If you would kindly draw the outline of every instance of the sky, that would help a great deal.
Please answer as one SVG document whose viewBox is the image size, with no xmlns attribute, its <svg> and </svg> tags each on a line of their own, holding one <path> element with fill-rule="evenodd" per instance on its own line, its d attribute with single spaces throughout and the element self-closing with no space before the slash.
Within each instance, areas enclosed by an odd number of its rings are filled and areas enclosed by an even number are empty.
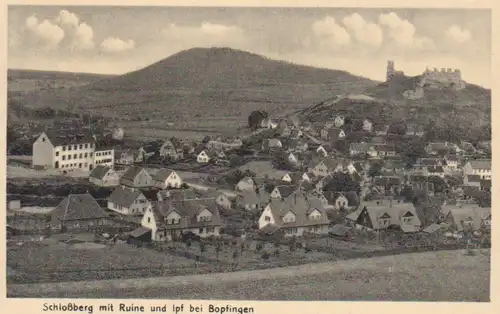
<svg viewBox="0 0 500 314">
<path fill-rule="evenodd" d="M 460 68 L 464 81 L 490 88 L 491 82 L 491 11 L 484 9 L 412 9 L 306 8 L 142 7 L 71 6 L 67 7 L 45 6 L 8 6 L 8 68 L 115 74 L 121 74 L 142 68 L 180 51 L 195 47 L 228 47 L 253 52 L 275 59 L 318 67 L 343 70 L 376 80 L 385 81 L 387 60 L 393 60 L 397 69 L 409 75 L 418 75 L 427 68 Z"/>
</svg>

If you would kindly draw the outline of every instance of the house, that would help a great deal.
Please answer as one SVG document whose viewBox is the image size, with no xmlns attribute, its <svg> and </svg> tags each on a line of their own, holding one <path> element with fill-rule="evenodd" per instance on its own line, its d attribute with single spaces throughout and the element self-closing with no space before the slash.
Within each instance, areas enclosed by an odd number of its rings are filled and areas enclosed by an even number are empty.
<svg viewBox="0 0 500 314">
<path fill-rule="evenodd" d="M 463 181 L 464 185 L 471 187 L 480 187 L 481 183 L 481 179 L 482 180 L 480 175 L 465 175 Z"/>
<path fill-rule="evenodd" d="M 448 170 L 454 171 L 459 169 L 459 162 L 457 156 L 453 155 L 446 155 L 444 159 L 445 168 Z"/>
<path fill-rule="evenodd" d="M 121 186 L 116 188 L 108 198 L 107 201 L 107 208 L 123 215 L 142 215 L 147 209 L 151 207 L 151 204 L 143 193 L 139 189 Z"/>
<path fill-rule="evenodd" d="M 70 194 L 50 213 L 50 222 L 53 227 L 62 231 L 79 230 L 87 230 L 95 229 L 109 225 L 110 217 L 103 208 L 101 208 L 97 202 L 90 194 L 86 193 L 87 194 Z"/>
<path fill-rule="evenodd" d="M 447 215 L 445 217 L 444 222 L 450 224 L 452 230 L 456 232 L 462 232 L 467 229 L 474 231 L 477 231 L 481 229 L 485 229 L 487 230 L 491 229 L 491 207 L 480 207 L 474 204 L 459 204 L 455 205 L 448 205 L 447 211 Z"/>
<path fill-rule="evenodd" d="M 276 185 L 270 194 L 270 197 L 274 199 L 283 199 L 287 197 L 296 191 L 298 187 L 294 185 Z"/>
<path fill-rule="evenodd" d="M 125 172 L 122 176 L 120 180 L 120 184 L 131 187 L 138 188 L 144 188 L 153 186 L 153 180 L 149 173 L 143 168 L 135 166 L 130 166 Z"/>
<path fill-rule="evenodd" d="M 161 189 L 174 188 L 180 188 L 183 182 L 182 178 L 174 171 L 173 170 L 162 168 L 164 169 L 159 169 L 153 177 L 153 182 L 154 186 Z"/>
<path fill-rule="evenodd" d="M 301 162 L 300 161 L 299 157 L 297 153 L 290 152 L 287 157 L 288 162 L 289 162 L 293 165 L 297 165 Z"/>
<path fill-rule="evenodd" d="M 262 150 L 263 150 L 279 149 L 283 147 L 282 141 L 280 139 L 276 139 L 274 138 L 272 139 L 267 139 L 263 140 L 262 145 Z"/>
<path fill-rule="evenodd" d="M 295 236 L 302 236 L 306 233 L 323 234 L 328 234 L 328 226 L 330 222 L 325 211 L 320 204 L 310 202 L 302 195 L 295 194 L 284 201 L 277 200 L 272 200 L 264 209 L 258 220 L 259 230 L 264 231 L 268 229 L 277 229 L 283 231 L 286 237 Z"/>
<path fill-rule="evenodd" d="M 339 115 L 334 118 L 334 125 L 336 128 L 340 128 L 345 125 L 345 117 L 341 115 Z"/>
<path fill-rule="evenodd" d="M 266 118 L 261 121 L 261 128 L 274 129 L 278 128 L 279 126 L 279 124 L 277 122 L 270 118 Z"/>
<path fill-rule="evenodd" d="M 249 211 L 256 211 L 262 209 L 264 205 L 268 203 L 270 198 L 269 199 L 269 194 L 264 191 L 257 190 L 255 191 L 243 191 L 238 194 L 236 198 L 236 202 L 237 206 Z"/>
<path fill-rule="evenodd" d="M 178 160 L 183 158 L 183 151 L 182 146 L 180 142 L 174 138 L 170 139 L 168 139 L 164 142 L 160 148 L 159 153 L 160 156 L 169 158 L 172 160 Z"/>
<path fill-rule="evenodd" d="M 342 164 L 342 163 L 332 158 L 327 157 L 319 161 L 312 161 L 312 165 L 315 165 L 311 168 L 310 172 L 315 176 L 320 177 L 324 177 L 336 172 L 343 171 Z"/>
<path fill-rule="evenodd" d="M 222 223 L 219 211 L 216 203 L 214 199 L 205 199 L 189 200 L 177 202 L 160 202 L 155 204 L 146 211 L 141 221 L 141 226 L 151 231 L 151 239 L 154 241 L 171 241 L 177 237 L 189 232 L 204 238 L 212 236 L 219 236 Z"/>
<path fill-rule="evenodd" d="M 430 142 L 425 148 L 425 150 L 428 154 L 433 155 L 439 155 L 443 156 L 449 154 L 449 153 L 456 154 L 460 152 L 461 150 L 456 144 L 448 142 Z"/>
<path fill-rule="evenodd" d="M 411 233 L 418 232 L 421 227 L 421 223 L 412 203 L 403 203 L 400 201 L 382 200 L 378 201 L 366 202 L 360 205 L 358 209 L 346 216 L 346 220 L 352 225 L 358 229 L 365 229 L 377 231 L 388 229 L 389 227 L 396 226 L 406 233 Z"/>
<path fill-rule="evenodd" d="M 100 165 L 112 167 L 114 167 L 115 159 L 115 155 L 114 148 L 110 146 L 111 145 L 104 143 L 99 142 L 101 141 L 96 141 L 94 155 L 94 167 Z"/>
<path fill-rule="evenodd" d="M 245 177 L 238 182 L 235 187 L 235 190 L 240 191 L 254 191 L 256 187 L 256 185 L 254 179 L 250 177 Z"/>
<path fill-rule="evenodd" d="M 328 129 L 323 129 L 321 132 L 321 136 L 324 140 L 331 141 L 336 141 L 342 139 L 344 139 L 346 136 L 345 132 L 341 129 L 337 128 L 330 128 Z"/>
<path fill-rule="evenodd" d="M 135 159 L 133 152 L 129 149 L 130 150 L 116 151 L 115 152 L 115 162 L 116 164 L 125 165 L 131 165 L 134 163 Z"/>
<path fill-rule="evenodd" d="M 37 138 L 33 144 L 32 157 L 32 166 L 35 168 L 57 169 L 61 171 L 66 171 L 76 169 L 86 170 L 88 171 L 93 169 L 95 164 L 94 158 L 95 146 L 95 140 L 89 133 L 85 132 L 77 133 L 78 132 L 68 133 L 56 132 L 42 132 Z"/>
<path fill-rule="evenodd" d="M 299 173 L 291 173 L 287 172 L 281 177 L 281 181 L 284 182 L 293 184 L 297 184 L 303 180 L 303 175 L 302 175 Z"/>
<path fill-rule="evenodd" d="M 364 155 L 368 155 L 370 157 L 377 157 L 378 153 L 374 145 L 367 143 L 361 142 L 363 143 L 351 143 L 349 147 L 349 154 L 352 156 Z"/>
<path fill-rule="evenodd" d="M 472 160 L 466 163 L 463 169 L 464 176 L 467 175 L 478 175 L 483 179 L 491 179 L 492 176 L 491 159 L 479 159 L 477 160 Z"/>
<path fill-rule="evenodd" d="M 200 163 L 209 163 L 212 158 L 207 150 L 202 150 L 201 152 L 197 154 L 197 162 Z"/>
<path fill-rule="evenodd" d="M 407 126 L 406 131 L 406 135 L 409 136 L 414 136 L 421 137 L 424 135 L 424 131 L 422 127 L 420 126 L 410 124 L 410 125 Z"/>
<path fill-rule="evenodd" d="M 427 167 L 427 172 L 428 176 L 437 176 L 443 178 L 444 178 L 445 175 L 444 170 L 442 166 L 431 166 Z"/>
<path fill-rule="evenodd" d="M 301 177 L 304 182 L 312 183 L 315 178 L 314 174 L 306 172 L 304 172 Z"/>
<path fill-rule="evenodd" d="M 309 146 L 307 142 L 303 141 L 293 140 L 289 141 L 288 140 L 286 147 L 287 147 L 289 151 L 294 151 L 298 153 L 302 153 L 308 151 Z"/>
<path fill-rule="evenodd" d="M 396 176 L 375 176 L 373 182 L 373 186 L 379 193 L 384 194 L 390 191 L 393 191 L 401 188 L 402 184 L 402 181 L 400 177 Z"/>
<path fill-rule="evenodd" d="M 115 186 L 119 185 L 120 177 L 116 171 L 110 167 L 99 165 L 92 170 L 89 176 L 89 182 L 97 186 L 104 187 L 108 187 Z"/>
<path fill-rule="evenodd" d="M 297 139 L 303 136 L 303 132 L 299 129 L 295 129 L 290 133 L 290 137 L 294 139 Z"/>
<path fill-rule="evenodd" d="M 376 135 L 381 136 L 386 136 L 388 133 L 390 126 L 388 125 L 381 125 L 380 127 L 376 128 L 375 127 L 375 131 Z"/>
<path fill-rule="evenodd" d="M 290 136 L 293 129 L 293 126 L 289 125 L 287 121 L 286 120 L 282 120 L 284 121 L 281 121 L 279 127 L 281 136 L 284 137 L 288 137 Z"/>
<path fill-rule="evenodd" d="M 201 198 L 201 194 L 196 190 L 192 189 L 179 189 L 175 190 L 161 190 L 157 192 L 157 199 L 159 202 L 174 201 L 180 201 L 197 199 Z"/>
<path fill-rule="evenodd" d="M 147 162 L 147 160 L 156 154 L 159 153 L 159 145 L 156 143 L 151 143 L 139 148 L 139 149 L 136 156 L 135 162 L 139 163 L 142 162 Z"/>
<path fill-rule="evenodd" d="M 406 166 L 404 162 L 400 160 L 386 160 L 382 167 L 382 170 L 388 172 L 404 172 L 406 168 Z"/>
<path fill-rule="evenodd" d="M 228 197 L 228 196 L 223 193 L 219 192 L 215 193 L 213 193 L 213 196 L 215 196 L 215 200 L 216 204 L 220 206 L 225 209 L 229 209 L 233 207 L 233 203 L 232 202 Z"/>
<path fill-rule="evenodd" d="M 323 194 L 328 203 L 328 205 L 332 205 L 335 210 L 342 211 L 349 210 L 351 207 L 349 203 L 349 201 L 346 196 L 342 193 L 331 191 L 324 191 Z"/>
<path fill-rule="evenodd" d="M 377 152 L 377 155 L 381 157 L 393 157 L 397 155 L 396 150 L 394 145 L 388 144 L 375 144 L 374 147 Z"/>
<path fill-rule="evenodd" d="M 362 129 L 367 132 L 372 132 L 373 130 L 373 125 L 372 121 L 368 119 L 364 119 L 363 122 L 363 124 Z"/>
<path fill-rule="evenodd" d="M 328 152 L 327 151 L 324 147 L 325 146 L 320 145 L 316 150 L 316 152 L 319 156 L 323 157 L 327 157 L 328 156 Z"/>
</svg>

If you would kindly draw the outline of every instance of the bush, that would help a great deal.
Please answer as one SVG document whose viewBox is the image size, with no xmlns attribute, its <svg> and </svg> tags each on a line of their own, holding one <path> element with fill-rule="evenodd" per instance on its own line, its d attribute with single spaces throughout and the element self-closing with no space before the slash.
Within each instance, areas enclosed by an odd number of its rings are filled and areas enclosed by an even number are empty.
<svg viewBox="0 0 500 314">
<path fill-rule="evenodd" d="M 269 253 L 266 252 L 262 254 L 261 258 L 264 260 L 268 260 L 270 257 Z"/>
</svg>

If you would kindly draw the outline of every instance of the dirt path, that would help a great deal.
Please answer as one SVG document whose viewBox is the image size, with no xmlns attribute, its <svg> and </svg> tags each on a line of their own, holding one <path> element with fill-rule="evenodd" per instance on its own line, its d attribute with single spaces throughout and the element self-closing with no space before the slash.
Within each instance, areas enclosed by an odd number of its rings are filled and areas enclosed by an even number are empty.
<svg viewBox="0 0 500 314">
<path fill-rule="evenodd" d="M 189 298 L 191 293 L 196 293 L 193 298 L 212 298 L 288 299 L 297 293 L 307 295 L 314 299 L 311 292 L 330 286 L 337 281 L 346 281 L 346 291 L 336 283 L 334 289 L 321 292 L 326 296 L 330 296 L 326 299 L 349 295 L 355 299 L 366 297 L 363 293 L 383 293 L 390 296 L 388 289 L 399 296 L 405 288 L 407 298 L 411 296 L 411 291 L 404 287 L 412 279 L 411 286 L 422 286 L 422 298 L 426 296 L 447 299 L 451 292 L 456 297 L 477 300 L 489 299 L 489 256 L 477 252 L 477 256 L 465 256 L 463 251 L 445 251 L 440 252 L 421 253 L 312 264 L 284 268 L 226 273 L 155 278 L 42 284 L 8 285 L 8 296 L 13 297 L 120 297 L 165 297 L 166 289 L 170 298 Z M 256 285 L 261 288 L 247 291 L 241 296 L 235 287 Z M 269 283 L 279 290 L 269 290 Z M 437 295 L 432 295 L 432 289 L 439 290 Z M 382 281 L 384 291 L 378 289 Z M 293 286 L 301 287 L 295 293 Z M 291 294 L 282 294 L 288 290 Z"/>
</svg>

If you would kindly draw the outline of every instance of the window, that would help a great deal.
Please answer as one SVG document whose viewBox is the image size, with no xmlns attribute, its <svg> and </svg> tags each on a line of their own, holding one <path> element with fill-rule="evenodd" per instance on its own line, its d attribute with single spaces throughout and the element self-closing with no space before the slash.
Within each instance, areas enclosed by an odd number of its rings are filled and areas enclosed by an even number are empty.
<svg viewBox="0 0 500 314">
<path fill-rule="evenodd" d="M 75 145 L 77 144 L 73 145 L 73 149 L 76 150 L 77 150 L 77 145 Z"/>
<path fill-rule="evenodd" d="M 206 230 L 207 233 L 213 233 L 214 231 L 214 227 L 207 227 Z"/>
<path fill-rule="evenodd" d="M 65 151 L 66 151 L 66 146 L 62 146 L 62 150 Z"/>
<path fill-rule="evenodd" d="M 66 160 L 66 156 L 64 154 L 62 157 L 62 160 Z"/>
<path fill-rule="evenodd" d="M 56 152 L 55 155 L 56 157 L 59 156 L 59 152 Z"/>
<path fill-rule="evenodd" d="M 88 157 L 88 153 L 85 153 L 84 156 L 84 158 L 87 158 Z"/>
<path fill-rule="evenodd" d="M 91 153 L 90 151 L 89 156 L 92 157 L 93 155 L 92 151 Z"/>
<path fill-rule="evenodd" d="M 83 156 L 83 154 L 81 152 L 79 155 L 80 160 Z"/>
<path fill-rule="evenodd" d="M 149 216 L 148 218 L 148 223 L 152 222 L 151 221 L 151 218 Z"/>
<path fill-rule="evenodd" d="M 47 140 L 43 137 L 42 140 L 44 142 Z"/>
<path fill-rule="evenodd" d="M 205 233 L 204 232 L 204 228 L 199 228 L 199 234 Z"/>
<path fill-rule="evenodd" d="M 71 160 L 72 159 L 72 155 L 68 155 L 68 160 Z"/>
<path fill-rule="evenodd" d="M 83 144 L 80 144 L 79 147 L 79 149 L 82 149 L 83 148 Z"/>
<path fill-rule="evenodd" d="M 271 217 L 267 216 L 265 216 L 265 221 L 269 222 L 270 220 L 271 222 Z"/>
<path fill-rule="evenodd" d="M 86 150 L 88 148 L 88 144 L 85 144 L 84 148 L 85 146 Z"/>
<path fill-rule="evenodd" d="M 68 145 L 68 151 L 71 151 L 72 150 L 72 146 L 70 145 Z"/>
</svg>

